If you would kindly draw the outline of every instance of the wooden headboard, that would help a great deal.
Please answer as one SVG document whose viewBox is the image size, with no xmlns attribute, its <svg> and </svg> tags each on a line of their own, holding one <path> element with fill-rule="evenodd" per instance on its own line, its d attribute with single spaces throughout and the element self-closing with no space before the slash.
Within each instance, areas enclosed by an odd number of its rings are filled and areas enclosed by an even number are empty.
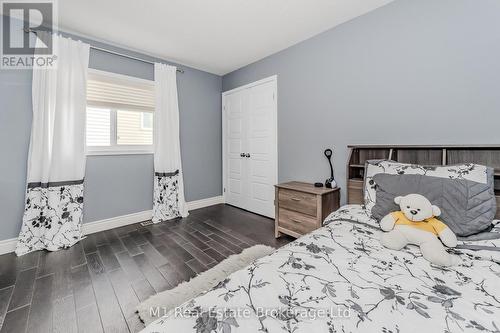
<svg viewBox="0 0 500 333">
<path fill-rule="evenodd" d="M 500 218 L 500 145 L 443 145 L 441 146 L 433 145 L 349 145 L 349 156 L 347 164 L 347 202 L 350 204 L 359 204 L 363 203 L 363 180 L 365 169 L 365 161 L 372 159 L 389 159 L 404 163 L 410 163 L 424 165 L 451 165 L 461 163 L 474 163 L 489 166 L 495 168 L 495 193 L 497 201 L 497 211 L 496 218 Z"/>
</svg>

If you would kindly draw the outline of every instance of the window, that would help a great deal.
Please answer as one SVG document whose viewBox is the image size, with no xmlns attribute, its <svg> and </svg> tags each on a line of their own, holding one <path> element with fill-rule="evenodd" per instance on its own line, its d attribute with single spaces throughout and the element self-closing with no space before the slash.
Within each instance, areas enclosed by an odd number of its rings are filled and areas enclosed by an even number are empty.
<svg viewBox="0 0 500 333">
<path fill-rule="evenodd" d="M 144 130 L 152 130 L 153 128 L 153 114 L 151 113 L 145 113 L 145 112 L 141 114 L 141 128 Z"/>
<path fill-rule="evenodd" d="M 142 153 L 152 153 L 153 149 L 154 105 L 154 87 L 152 81 L 144 80 L 131 77 L 92 70 L 89 74 L 87 89 L 87 134 L 86 138 L 87 150 L 89 154 L 119 154 Z"/>
</svg>

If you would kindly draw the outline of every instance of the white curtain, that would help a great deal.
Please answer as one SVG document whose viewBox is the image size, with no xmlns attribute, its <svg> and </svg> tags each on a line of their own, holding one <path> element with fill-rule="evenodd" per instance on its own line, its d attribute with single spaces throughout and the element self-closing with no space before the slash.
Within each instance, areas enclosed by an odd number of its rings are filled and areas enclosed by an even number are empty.
<svg viewBox="0 0 500 333">
<path fill-rule="evenodd" d="M 156 223 L 178 217 L 185 217 L 189 214 L 184 196 L 183 175 L 181 161 L 178 100 L 176 76 L 176 67 L 163 64 L 155 63 L 154 69 L 155 81 L 154 148 L 154 187 L 153 210 L 152 222 Z"/>
<path fill-rule="evenodd" d="M 85 170 L 85 129 L 86 87 L 89 56 L 89 45 L 53 34 L 54 53 L 57 57 L 54 67 L 33 67 L 32 90 L 33 116 L 28 161 L 26 201 L 22 227 L 17 243 L 16 254 L 21 255 L 36 250 L 45 249 L 52 251 L 71 246 L 81 239 L 81 226 L 83 207 L 83 182 Z M 38 43 L 49 36 L 39 36 Z"/>
</svg>

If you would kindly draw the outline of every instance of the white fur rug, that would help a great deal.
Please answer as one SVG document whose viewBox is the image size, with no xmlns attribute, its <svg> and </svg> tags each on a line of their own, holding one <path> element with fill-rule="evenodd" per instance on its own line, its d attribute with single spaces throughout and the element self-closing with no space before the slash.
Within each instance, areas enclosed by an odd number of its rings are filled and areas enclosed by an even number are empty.
<svg viewBox="0 0 500 333">
<path fill-rule="evenodd" d="M 155 309 L 159 307 L 161 315 L 212 288 L 222 281 L 229 275 L 247 266 L 257 259 L 270 254 L 276 250 L 271 247 L 263 245 L 256 245 L 249 248 L 245 249 L 239 254 L 235 254 L 228 257 L 212 268 L 200 274 L 188 281 L 183 282 L 173 289 L 167 290 L 151 297 L 147 300 L 143 302 L 137 307 L 137 311 L 142 321 L 147 325 L 159 318 L 151 315 L 151 308 Z"/>
</svg>

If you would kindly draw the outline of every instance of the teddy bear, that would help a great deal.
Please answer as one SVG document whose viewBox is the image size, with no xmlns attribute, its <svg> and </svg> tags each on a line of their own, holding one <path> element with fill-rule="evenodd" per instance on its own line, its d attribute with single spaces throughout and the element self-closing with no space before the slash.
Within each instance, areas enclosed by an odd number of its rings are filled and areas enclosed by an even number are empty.
<svg viewBox="0 0 500 333">
<path fill-rule="evenodd" d="M 394 199 L 395 203 L 400 206 L 400 211 L 393 212 L 385 216 L 380 222 L 381 229 L 386 232 L 381 235 L 381 242 L 385 247 L 395 250 L 400 250 L 408 244 L 418 245 L 424 258 L 434 264 L 442 266 L 450 266 L 458 264 L 459 260 L 458 256 L 450 254 L 446 251 L 444 245 L 448 247 L 455 247 L 457 244 L 457 239 L 453 231 L 442 222 L 435 218 L 441 214 L 440 208 L 434 205 L 424 196 L 417 194 L 409 194 L 405 196 L 399 196 Z"/>
</svg>

